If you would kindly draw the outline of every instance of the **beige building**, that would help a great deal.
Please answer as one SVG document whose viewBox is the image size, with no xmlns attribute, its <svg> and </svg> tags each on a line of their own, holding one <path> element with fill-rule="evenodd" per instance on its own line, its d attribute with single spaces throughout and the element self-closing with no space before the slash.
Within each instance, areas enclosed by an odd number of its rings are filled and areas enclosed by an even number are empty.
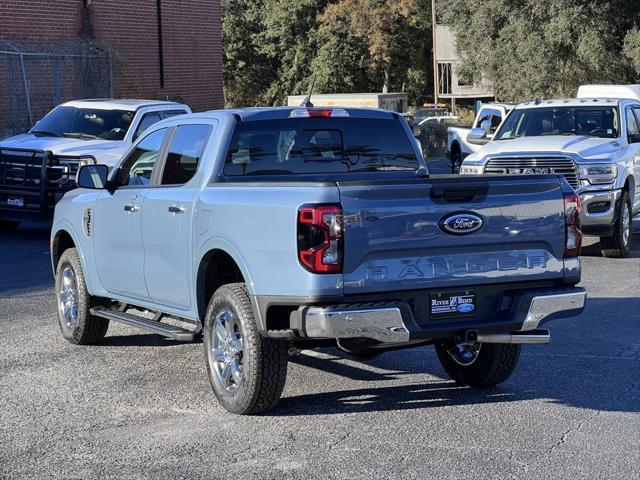
<svg viewBox="0 0 640 480">
<path fill-rule="evenodd" d="M 408 93 L 346 93 L 342 94 L 313 94 L 310 101 L 317 107 L 329 106 L 352 107 L 359 107 L 378 108 L 401 113 L 406 111 L 408 107 Z M 307 95 L 295 95 L 293 96 L 288 96 L 288 106 L 299 106 Z"/>
<path fill-rule="evenodd" d="M 461 98 L 493 98 L 495 93 L 490 82 L 486 80 L 482 80 L 479 84 L 475 84 L 468 82 L 458 74 L 458 70 L 461 60 L 456 47 L 456 40 L 455 33 L 446 25 L 437 25 L 435 38 L 436 42 L 435 54 L 438 67 L 438 76 L 439 82 L 438 96 L 441 98 L 449 98 L 454 100 Z"/>
</svg>

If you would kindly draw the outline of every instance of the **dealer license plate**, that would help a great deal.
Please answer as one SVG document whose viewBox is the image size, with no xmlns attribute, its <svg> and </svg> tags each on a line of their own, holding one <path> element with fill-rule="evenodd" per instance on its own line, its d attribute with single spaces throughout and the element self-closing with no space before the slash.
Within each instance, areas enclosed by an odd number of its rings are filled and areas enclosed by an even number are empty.
<svg viewBox="0 0 640 480">
<path fill-rule="evenodd" d="M 431 320 L 474 316 L 476 313 L 476 291 L 459 291 L 457 292 L 450 292 L 432 293 L 430 297 L 430 316 Z"/>
</svg>

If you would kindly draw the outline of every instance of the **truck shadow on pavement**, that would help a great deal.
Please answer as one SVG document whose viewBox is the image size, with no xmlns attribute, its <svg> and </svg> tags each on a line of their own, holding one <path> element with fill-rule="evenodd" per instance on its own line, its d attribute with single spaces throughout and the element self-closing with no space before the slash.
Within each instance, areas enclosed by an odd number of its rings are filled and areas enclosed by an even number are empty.
<svg viewBox="0 0 640 480">
<path fill-rule="evenodd" d="M 632 229 L 632 245 L 631 252 L 628 258 L 640 258 L 640 215 L 636 215 L 633 220 Z M 601 245 L 597 238 L 591 237 L 586 237 L 581 252 L 581 256 L 588 257 L 602 257 L 601 250 Z"/>
<path fill-rule="evenodd" d="M 53 275 L 50 261 L 49 244 L 49 234 L 51 227 L 49 223 L 34 223 L 21 226 L 18 230 L 11 232 L 0 231 L 0 268 L 3 272 L 0 276 L 0 294 L 10 291 L 17 291 L 24 292 L 44 289 L 53 286 Z"/>
<path fill-rule="evenodd" d="M 537 400 L 549 403 L 602 411 L 640 412 L 640 338 L 636 332 L 640 322 L 640 297 L 625 298 L 591 298 L 584 313 L 577 318 L 549 322 L 546 326 L 552 331 L 552 343 L 548 346 L 523 346 L 519 363 L 512 377 L 506 383 L 490 389 L 478 390 L 458 386 L 447 379 L 431 346 L 386 353 L 368 363 L 357 363 L 338 350 L 326 350 L 322 356 L 302 354 L 289 360 L 295 365 L 319 371 L 319 375 L 328 374 L 344 377 L 346 382 L 363 381 L 394 383 L 390 385 L 331 391 L 283 397 L 275 411 L 266 415 L 285 416 L 342 414 L 346 413 L 431 408 L 436 407 Z M 424 383 L 415 383 L 411 376 L 431 375 Z M 583 335 L 576 337 L 576 331 L 581 331 Z"/>
</svg>

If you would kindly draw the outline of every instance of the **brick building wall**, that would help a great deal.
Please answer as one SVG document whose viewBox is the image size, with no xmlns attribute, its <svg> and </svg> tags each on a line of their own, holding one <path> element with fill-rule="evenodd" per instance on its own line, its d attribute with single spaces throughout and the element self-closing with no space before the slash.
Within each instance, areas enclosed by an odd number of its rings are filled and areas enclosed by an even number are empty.
<svg viewBox="0 0 640 480">
<path fill-rule="evenodd" d="M 196 111 L 223 107 L 221 24 L 220 0 L 75 0 L 0 0 L 0 40 L 34 44 L 54 44 L 77 39 L 81 36 L 95 38 L 114 50 L 114 97 L 150 97 L 179 96 Z M 163 72 L 161 68 L 160 40 L 158 32 L 158 2 L 160 6 Z"/>
</svg>

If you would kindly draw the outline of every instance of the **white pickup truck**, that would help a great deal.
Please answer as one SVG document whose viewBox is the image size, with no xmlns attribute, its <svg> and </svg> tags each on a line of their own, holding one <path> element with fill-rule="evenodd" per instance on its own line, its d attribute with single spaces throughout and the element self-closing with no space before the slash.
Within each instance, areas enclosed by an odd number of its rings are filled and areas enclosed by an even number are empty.
<svg viewBox="0 0 640 480">
<path fill-rule="evenodd" d="M 467 141 L 484 146 L 479 152 L 468 156 L 462 164 L 461 174 L 561 174 L 580 196 L 582 202 L 581 229 L 584 234 L 600 237 L 603 256 L 609 257 L 625 257 L 629 254 L 632 240 L 632 216 L 640 212 L 640 85 L 622 86 L 591 85 L 579 87 L 578 98 L 529 102 L 517 105 L 489 142 L 485 129 L 475 128 L 467 135 Z"/>
<path fill-rule="evenodd" d="M 192 112 L 187 105 L 167 101 L 111 99 L 95 99 L 72 101 L 59 105 L 39 121 L 29 132 L 0 141 L 0 229 L 13 229 L 26 220 L 52 218 L 55 203 L 69 190 L 75 188 L 75 177 L 80 166 L 91 163 L 115 165 L 143 131 L 151 125 L 166 118 Z"/>
<path fill-rule="evenodd" d="M 467 136 L 471 129 L 460 127 L 448 127 L 447 148 L 452 173 L 456 174 L 460 172 L 460 167 L 464 159 L 472 153 L 478 152 L 482 147 L 482 145 L 471 143 L 467 141 Z M 513 107 L 515 105 L 504 103 L 490 103 L 481 105 L 473 122 L 472 128 L 483 128 L 487 133 L 486 138 L 490 139 L 497 130 Z"/>
</svg>

